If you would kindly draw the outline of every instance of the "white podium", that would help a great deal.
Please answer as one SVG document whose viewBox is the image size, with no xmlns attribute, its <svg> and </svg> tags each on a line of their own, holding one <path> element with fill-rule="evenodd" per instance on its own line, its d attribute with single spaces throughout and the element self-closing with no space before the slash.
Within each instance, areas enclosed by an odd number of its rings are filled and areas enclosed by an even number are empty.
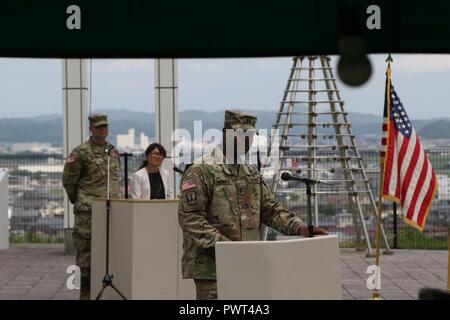
<svg viewBox="0 0 450 320">
<path fill-rule="evenodd" d="M 8 175 L 6 169 L 0 169 L 0 250 L 9 248 L 9 229 L 8 208 Z"/>
<path fill-rule="evenodd" d="M 342 299 L 340 271 L 339 244 L 337 235 L 308 238 L 296 237 L 288 240 L 270 241 L 222 242 L 216 243 L 216 259 L 218 290 L 218 298 L 223 300 L 234 299 L 264 300 L 279 299 L 305 299 L 309 300 L 316 299 Z"/>
<path fill-rule="evenodd" d="M 181 274 L 182 234 L 178 224 L 178 200 L 111 200 L 110 223 L 110 257 L 109 262 L 110 274 L 114 276 L 113 283 L 127 299 L 195 299 L 195 286 L 191 279 L 183 280 Z M 91 299 L 95 299 L 102 286 L 102 280 L 105 273 L 106 259 L 106 201 L 99 199 L 93 201 L 92 218 L 91 277 Z M 121 299 L 112 288 L 108 287 L 104 293 L 102 299 Z"/>
</svg>

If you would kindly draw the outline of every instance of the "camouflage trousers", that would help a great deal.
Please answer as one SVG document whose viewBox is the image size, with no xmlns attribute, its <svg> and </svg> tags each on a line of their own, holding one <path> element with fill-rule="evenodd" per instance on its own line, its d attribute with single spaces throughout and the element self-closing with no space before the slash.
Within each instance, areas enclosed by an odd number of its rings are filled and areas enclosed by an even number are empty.
<svg viewBox="0 0 450 320">
<path fill-rule="evenodd" d="M 196 292 L 197 300 L 217 300 L 217 284 L 216 280 L 198 279 L 194 279 L 195 284 L 196 288 Z"/>
<path fill-rule="evenodd" d="M 91 265 L 91 211 L 75 211 L 74 213 L 75 219 L 73 233 L 73 243 L 77 252 L 76 257 L 76 264 L 80 269 L 81 274 L 80 281 L 81 279 L 80 290 L 80 300 L 90 300 L 90 287 Z"/>
</svg>

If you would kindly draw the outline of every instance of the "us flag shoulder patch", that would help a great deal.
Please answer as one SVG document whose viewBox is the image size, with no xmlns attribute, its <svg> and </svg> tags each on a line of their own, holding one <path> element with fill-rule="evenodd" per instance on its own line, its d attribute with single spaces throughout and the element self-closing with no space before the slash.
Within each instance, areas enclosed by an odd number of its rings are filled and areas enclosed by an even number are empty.
<svg viewBox="0 0 450 320">
<path fill-rule="evenodd" d="M 66 164 L 71 164 L 75 162 L 76 162 L 76 158 L 74 157 L 68 157 L 66 161 Z"/>
<path fill-rule="evenodd" d="M 182 191 L 190 190 L 191 189 L 196 187 L 197 185 L 192 180 L 188 180 L 184 182 L 181 187 Z"/>
</svg>

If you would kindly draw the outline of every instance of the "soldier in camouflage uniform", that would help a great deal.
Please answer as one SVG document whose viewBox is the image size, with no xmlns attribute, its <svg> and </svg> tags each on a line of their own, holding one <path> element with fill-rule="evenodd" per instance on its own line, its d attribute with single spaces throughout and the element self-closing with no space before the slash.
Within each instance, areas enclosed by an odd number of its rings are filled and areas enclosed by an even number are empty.
<svg viewBox="0 0 450 320">
<path fill-rule="evenodd" d="M 91 254 L 91 199 L 97 197 L 107 198 L 107 154 L 106 150 L 110 150 L 110 198 L 119 198 L 119 184 L 120 158 L 116 148 L 105 140 L 108 135 L 108 125 L 107 116 L 102 114 L 94 114 L 89 117 L 91 135 L 89 140 L 74 149 L 66 160 L 63 173 L 63 185 L 70 201 L 74 206 L 74 213 L 75 219 L 73 231 L 73 244 L 77 251 L 76 260 L 76 264 L 80 267 L 81 275 L 80 299 L 85 300 L 90 300 L 90 276 Z"/>
<path fill-rule="evenodd" d="M 250 114 L 237 111 L 225 111 L 224 137 L 223 142 L 204 158 L 201 164 L 195 163 L 189 166 L 183 176 L 181 184 L 181 196 L 179 208 L 179 222 L 183 232 L 183 247 L 182 268 L 183 278 L 193 278 L 196 286 L 197 294 L 197 299 L 217 299 L 215 255 L 215 242 L 220 241 L 252 241 L 259 240 L 260 230 L 260 224 L 263 223 L 287 235 L 301 235 L 306 236 L 308 232 L 307 227 L 294 213 L 283 208 L 281 204 L 275 201 L 268 187 L 257 169 L 253 166 L 245 163 L 237 164 L 238 151 L 236 137 L 234 137 L 234 154 L 226 151 L 227 129 L 255 130 L 256 117 Z M 326 230 L 315 227 L 314 234 L 327 234 Z M 250 143 L 246 143 L 244 153 L 249 151 Z"/>
</svg>

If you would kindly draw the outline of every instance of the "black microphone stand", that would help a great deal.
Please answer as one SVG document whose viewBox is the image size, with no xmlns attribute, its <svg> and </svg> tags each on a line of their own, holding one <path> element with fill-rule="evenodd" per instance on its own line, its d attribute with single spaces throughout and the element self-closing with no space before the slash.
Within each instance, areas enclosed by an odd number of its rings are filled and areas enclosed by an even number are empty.
<svg viewBox="0 0 450 320">
<path fill-rule="evenodd" d="M 313 237 L 314 235 L 313 231 L 314 227 L 312 223 L 312 209 L 311 198 L 312 194 L 311 189 L 311 184 L 315 184 L 319 182 L 317 181 L 312 179 L 306 178 L 302 178 L 302 182 L 305 183 L 306 187 L 307 201 L 307 213 L 308 233 L 308 237 Z"/>
<path fill-rule="evenodd" d="M 324 184 L 332 186 L 334 185 L 330 184 L 329 184 L 319 180 L 310 179 L 310 178 L 297 177 L 290 175 L 292 174 L 287 173 L 288 176 L 284 179 L 282 174 L 282 179 L 286 181 L 289 180 L 298 181 L 302 182 L 306 185 L 307 203 L 307 215 L 308 233 L 308 237 L 313 237 L 314 235 L 314 227 L 312 221 L 312 209 L 311 200 L 312 194 L 311 189 L 311 185 L 320 184 Z"/>
<path fill-rule="evenodd" d="M 128 199 L 129 195 L 128 194 L 128 157 L 134 156 L 132 155 L 134 154 L 125 152 L 119 155 L 124 157 L 124 189 L 125 199 Z"/>
<path fill-rule="evenodd" d="M 110 218 L 110 210 L 111 206 L 110 199 L 110 158 L 111 148 L 108 147 L 105 151 L 107 154 L 107 189 L 106 212 L 106 221 L 107 219 L 106 226 L 106 272 L 103 278 L 102 283 L 102 287 L 95 300 L 100 300 L 102 297 L 104 291 L 108 286 L 115 290 L 119 294 L 123 300 L 127 300 L 125 296 L 117 289 L 113 283 L 113 275 L 109 275 L 109 240 Z"/>
</svg>

